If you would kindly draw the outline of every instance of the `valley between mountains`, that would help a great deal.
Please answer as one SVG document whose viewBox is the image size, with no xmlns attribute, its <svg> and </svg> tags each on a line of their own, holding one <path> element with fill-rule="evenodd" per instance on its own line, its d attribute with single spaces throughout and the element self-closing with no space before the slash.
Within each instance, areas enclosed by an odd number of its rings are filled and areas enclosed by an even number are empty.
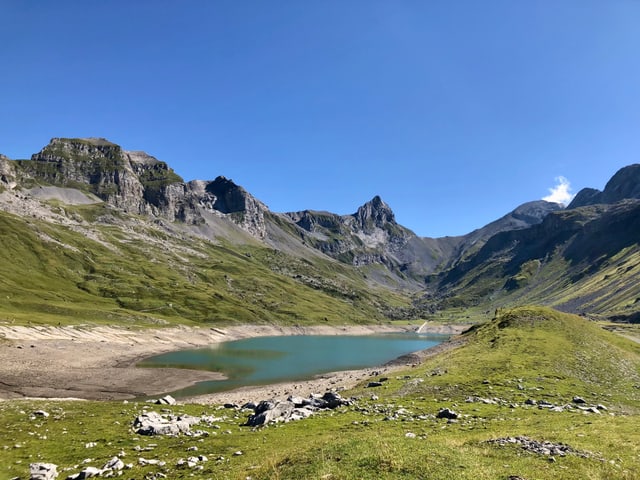
<svg viewBox="0 0 640 480">
<path fill-rule="evenodd" d="M 637 479 L 640 471 L 640 164 L 613 172 L 603 191 L 584 188 L 568 206 L 542 201 L 529 201 L 482 228 L 459 237 L 423 238 L 396 222 L 394 212 L 378 195 L 347 216 L 321 211 L 274 212 L 229 178 L 185 181 L 167 164 L 146 153 L 128 151 L 102 138 L 56 138 L 29 159 L 0 158 L 0 463 L 0 479 L 43 479 L 123 476 L 136 479 L 185 478 L 452 479 Z M 220 378 L 219 372 L 135 368 L 136 361 L 151 354 L 252 336 L 410 331 L 420 328 L 453 335 L 447 343 L 377 368 L 330 374 L 309 381 L 246 389 L 213 397 L 153 403 L 144 399 L 202 380 Z"/>
</svg>

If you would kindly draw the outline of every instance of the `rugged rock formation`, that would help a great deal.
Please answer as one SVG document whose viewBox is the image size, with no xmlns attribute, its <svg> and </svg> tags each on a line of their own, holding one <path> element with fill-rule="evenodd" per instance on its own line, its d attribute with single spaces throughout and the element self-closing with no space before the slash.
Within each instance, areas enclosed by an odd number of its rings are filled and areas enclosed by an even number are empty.
<svg viewBox="0 0 640 480">
<path fill-rule="evenodd" d="M 136 433 L 142 435 L 177 435 L 181 433 L 189 433 L 191 426 L 198 424 L 201 418 L 187 415 L 178 416 L 168 415 L 162 415 L 155 412 L 148 412 L 136 417 L 133 423 L 133 427 Z"/>
<path fill-rule="evenodd" d="M 95 195 L 102 200 L 127 213 L 153 216 L 171 221 L 179 221 L 188 224 L 200 224 L 204 222 L 203 213 L 208 212 L 226 217 L 257 238 L 263 238 L 265 234 L 264 213 L 267 207 L 231 181 L 219 176 L 215 181 L 194 181 L 186 183 L 167 164 L 144 152 L 123 150 L 120 146 L 100 138 L 75 139 L 53 138 L 49 144 L 29 160 L 17 162 L 23 175 L 28 175 L 34 182 L 69 188 L 76 188 Z M 0 158 L 0 179 L 7 183 L 14 178 L 10 162 Z"/>
<path fill-rule="evenodd" d="M 208 182 L 205 188 L 205 192 L 215 199 L 212 207 L 217 211 L 230 216 L 235 222 L 253 235 L 258 238 L 264 238 L 266 232 L 264 214 L 268 210 L 266 206 L 251 195 L 243 188 L 222 176 L 218 176 L 213 182 Z"/>
<path fill-rule="evenodd" d="M 37 181 L 53 185 L 87 190 L 103 200 L 128 213 L 141 214 L 146 213 L 143 198 L 144 188 L 125 153 L 119 146 L 101 138 L 72 139 L 53 138 L 49 144 L 28 161 L 18 161 L 21 168 Z"/>
<path fill-rule="evenodd" d="M 633 164 L 619 170 L 607 183 L 603 192 L 593 188 L 586 188 L 581 190 L 572 201 L 567 208 L 571 209 L 589 205 L 602 204 L 612 204 L 627 199 L 636 199 L 640 198 L 640 164 Z"/>
<path fill-rule="evenodd" d="M 0 154 L 0 187 L 6 187 L 13 188 L 15 185 L 15 168 L 9 158 L 4 155 Z"/>
<path fill-rule="evenodd" d="M 300 228 L 299 233 L 307 244 L 338 260 L 358 266 L 374 264 L 382 264 L 396 273 L 409 270 L 409 266 L 431 256 L 431 249 L 411 231 L 397 224 L 392 209 L 377 195 L 370 201 L 361 206 L 354 214 L 341 216 L 327 212 L 306 211 L 286 213 L 286 216 Z M 421 275 L 421 270 L 416 276 Z"/>
<path fill-rule="evenodd" d="M 273 423 L 287 422 L 291 421 L 300 420 L 308 417 L 319 410 L 334 409 L 343 406 L 352 405 L 352 401 L 341 397 L 337 392 L 327 391 L 324 395 L 314 394 L 310 395 L 309 398 L 291 397 L 285 401 L 274 401 L 268 400 L 262 401 L 253 407 L 254 413 L 248 417 L 246 425 L 254 427 L 264 426 Z"/>
</svg>

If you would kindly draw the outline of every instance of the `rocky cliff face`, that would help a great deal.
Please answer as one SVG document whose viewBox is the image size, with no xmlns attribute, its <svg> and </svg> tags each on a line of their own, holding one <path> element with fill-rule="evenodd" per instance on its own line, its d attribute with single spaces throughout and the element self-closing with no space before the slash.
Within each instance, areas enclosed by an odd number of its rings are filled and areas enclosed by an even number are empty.
<svg viewBox="0 0 640 480">
<path fill-rule="evenodd" d="M 612 204 L 627 199 L 636 199 L 640 198 L 640 164 L 633 164 L 619 170 L 607 183 L 603 192 L 593 188 L 586 188 L 580 191 L 567 208 L 570 209 L 588 205 L 603 204 Z"/>
<path fill-rule="evenodd" d="M 15 168 L 9 158 L 4 155 L 0 154 L 0 186 L 12 188 L 15 186 Z"/>
<path fill-rule="evenodd" d="M 237 185 L 233 181 L 219 175 L 213 182 L 208 182 L 204 188 L 208 198 L 213 200 L 213 209 L 231 217 L 235 223 L 239 225 L 254 236 L 258 238 L 264 238 L 266 231 L 264 214 L 268 209 L 264 204 L 251 195 L 243 188 Z"/>
<path fill-rule="evenodd" d="M 226 217 L 257 238 L 264 238 L 265 230 L 264 213 L 267 207 L 231 181 L 219 176 L 215 181 L 194 181 L 186 183 L 167 164 L 144 152 L 123 150 L 120 146 L 100 138 L 75 139 L 55 138 L 30 160 L 18 162 L 22 173 L 40 182 L 63 187 L 81 189 L 94 194 L 104 201 L 127 213 L 153 216 L 173 221 L 178 221 L 190 224 L 200 224 L 204 222 L 203 212 L 207 212 Z M 0 175 L 11 178 L 10 162 L 1 161 L 0 166 Z"/>
<path fill-rule="evenodd" d="M 421 239 L 412 232 L 396 222 L 393 210 L 378 195 L 360 207 L 352 215 L 339 215 L 327 212 L 309 211 L 291 212 L 284 215 L 298 227 L 298 233 L 306 244 L 336 259 L 359 267 L 378 264 L 383 265 L 396 276 L 411 282 L 421 282 L 421 276 L 433 269 L 442 251 L 438 251 L 437 241 L 432 239 Z"/>
<path fill-rule="evenodd" d="M 308 211 L 292 212 L 286 214 L 295 224 L 306 232 L 308 242 L 328 255 L 336 257 L 347 255 L 351 257 L 354 264 L 363 264 L 370 263 L 374 257 L 379 260 L 388 246 L 404 243 L 411 232 L 398 225 L 395 221 L 394 215 L 389 206 L 377 196 L 370 201 L 359 207 L 356 213 L 349 215 L 338 215 L 327 212 Z"/>
<path fill-rule="evenodd" d="M 128 213 L 143 214 L 146 210 L 143 198 L 144 188 L 125 153 L 121 147 L 106 140 L 97 138 L 81 139 L 73 139 L 53 138 L 49 144 L 38 153 L 33 155 L 30 161 L 20 161 L 19 163 L 23 170 L 37 180 L 54 185 L 73 188 L 86 189 L 103 200 Z"/>
</svg>

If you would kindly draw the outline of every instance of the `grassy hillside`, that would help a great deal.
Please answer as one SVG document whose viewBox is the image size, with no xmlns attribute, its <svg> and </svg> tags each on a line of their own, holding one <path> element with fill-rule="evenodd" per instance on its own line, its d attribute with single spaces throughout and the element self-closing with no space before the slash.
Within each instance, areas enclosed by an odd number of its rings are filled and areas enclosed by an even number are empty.
<svg viewBox="0 0 640 480">
<path fill-rule="evenodd" d="M 323 479 L 542 479 L 640 479 L 640 345 L 608 332 L 580 318 L 543 308 L 529 307 L 502 311 L 490 322 L 472 329 L 456 342 L 456 347 L 427 359 L 422 365 L 392 374 L 382 387 L 365 388 L 365 384 L 346 394 L 356 397 L 356 404 L 302 421 L 256 430 L 243 427 L 246 412 L 191 405 L 171 407 L 172 412 L 213 415 L 219 418 L 207 437 L 142 437 L 131 434 L 131 420 L 144 408 L 160 410 L 142 403 L 46 402 L 23 401 L 0 404 L 0 446 L 0 478 L 25 477 L 29 461 L 50 461 L 78 473 L 82 460 L 90 458 L 85 465 L 101 466 L 113 456 L 124 452 L 123 460 L 134 465 L 125 478 L 156 478 L 158 472 L 173 478 L 286 479 L 314 478 Z M 177 467 L 178 460 L 191 455 L 194 446 L 209 459 L 199 470 Z M 566 453 L 535 452 L 535 442 L 547 441 Z M 452 421 L 436 418 L 441 408 L 450 408 L 460 416 Z M 139 458 L 163 460 L 166 465 L 139 465 Z M 43 408 L 52 414 L 46 418 L 31 416 L 34 410 Z M 580 395 L 585 403 L 576 403 Z"/>
<path fill-rule="evenodd" d="M 633 320 L 637 315 L 640 296 L 640 284 L 637 280 L 640 272 L 640 202 L 628 201 L 613 205 L 588 206 L 549 214 L 542 223 L 528 229 L 501 233 L 494 236 L 476 253 L 450 270 L 429 279 L 431 288 L 440 295 L 439 307 L 445 309 L 453 307 L 478 307 L 491 311 L 498 307 L 509 307 L 526 304 L 540 304 L 552 306 L 564 311 L 587 314 L 591 316 Z"/>
<path fill-rule="evenodd" d="M 0 212 L 0 316 L 0 321 L 15 323 L 112 323 L 131 324 L 269 322 L 285 324 L 312 323 L 368 323 L 386 321 L 383 312 L 408 302 L 402 297 L 373 290 L 356 271 L 329 259 L 296 257 L 254 244 L 229 245 L 222 242 L 215 243 L 137 219 L 119 219 L 117 223 L 74 224 L 63 226 Z M 68 214 L 92 218 L 112 213 L 99 206 L 66 207 Z"/>
</svg>

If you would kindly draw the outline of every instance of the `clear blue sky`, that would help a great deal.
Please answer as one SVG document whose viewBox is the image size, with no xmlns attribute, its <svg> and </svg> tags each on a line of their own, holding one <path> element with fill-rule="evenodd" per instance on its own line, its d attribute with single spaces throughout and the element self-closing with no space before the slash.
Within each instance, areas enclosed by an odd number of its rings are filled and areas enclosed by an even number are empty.
<svg viewBox="0 0 640 480">
<path fill-rule="evenodd" d="M 0 151 L 12 158 L 27 158 L 57 136 L 103 136 L 129 150 L 144 150 L 169 164 L 187 180 L 228 176 L 276 211 L 314 209 L 346 214 L 378 194 L 392 207 L 399 222 L 423 236 L 461 235 L 496 219 L 522 203 L 546 197 L 561 175 L 567 179 L 573 193 L 586 186 L 600 188 L 621 167 L 638 161 L 640 149 L 640 0 L 455 0 L 191 1 L 5 0 L 0 3 Z"/>
</svg>

